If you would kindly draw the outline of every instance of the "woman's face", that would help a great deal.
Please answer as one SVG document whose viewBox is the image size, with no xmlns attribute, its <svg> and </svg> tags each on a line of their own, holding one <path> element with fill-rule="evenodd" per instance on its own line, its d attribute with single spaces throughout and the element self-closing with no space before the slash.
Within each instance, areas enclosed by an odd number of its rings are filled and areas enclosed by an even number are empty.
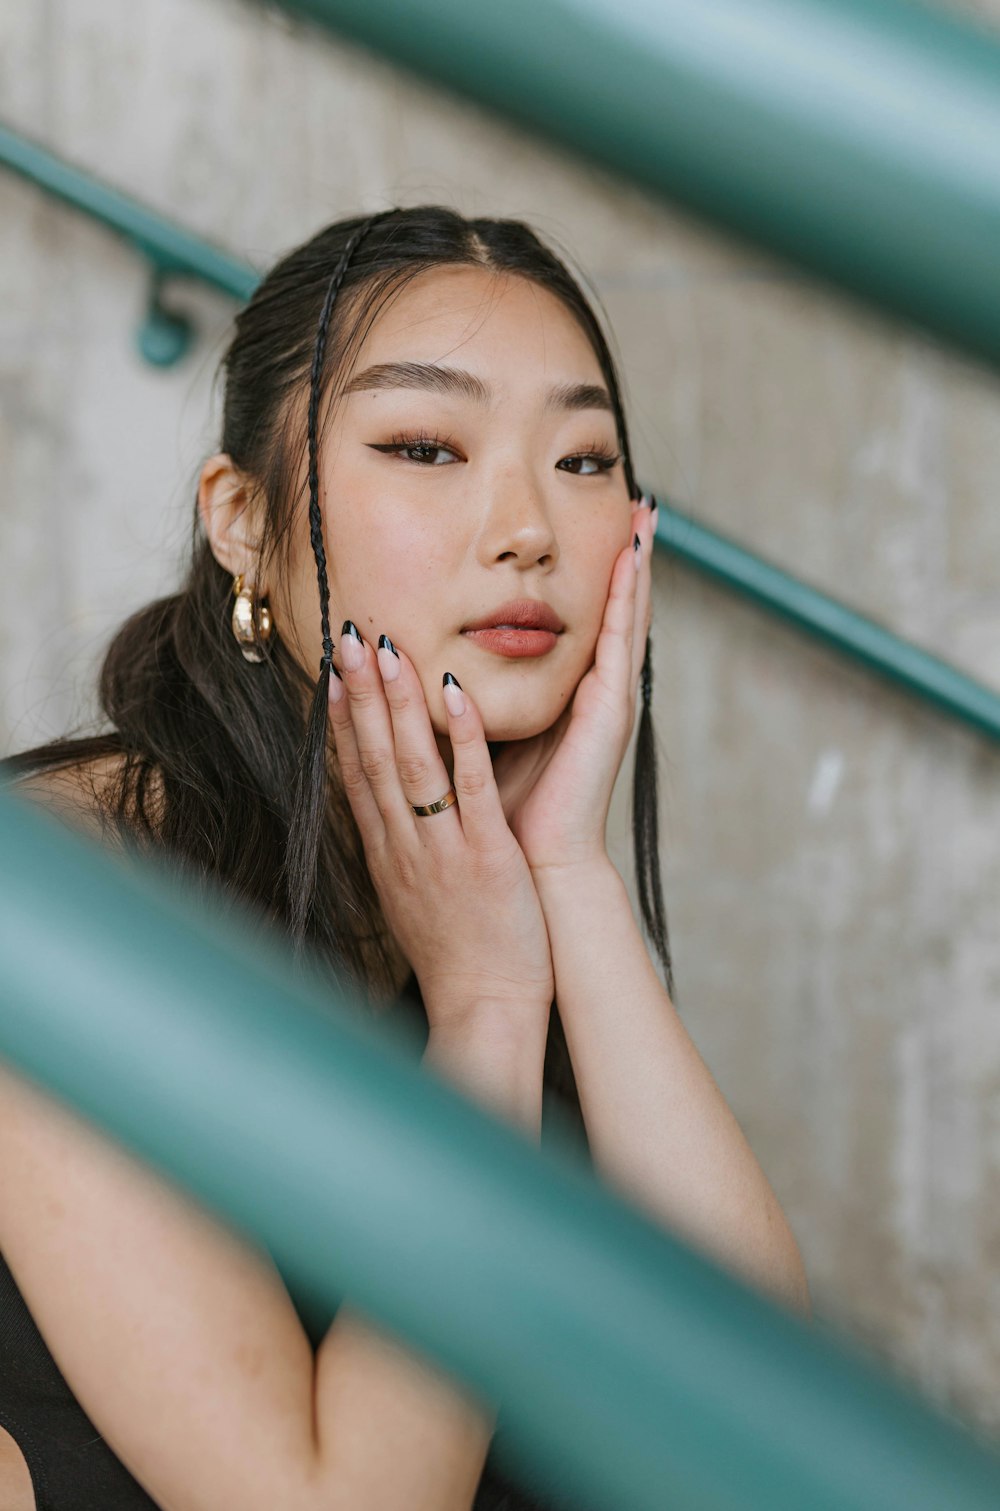
<svg viewBox="0 0 1000 1511">
<path fill-rule="evenodd" d="M 383 632 L 414 661 L 437 735 L 446 731 L 441 678 L 450 671 L 480 708 L 489 740 L 518 740 L 553 725 L 592 661 L 615 556 L 631 539 L 631 509 L 609 396 L 590 342 L 560 300 L 526 278 L 457 265 L 419 274 L 380 313 L 351 366 L 351 377 L 327 427 L 321 455 L 320 490 L 335 645 L 344 620 L 351 619 L 370 644 Z M 292 545 L 282 613 L 292 616 L 296 648 L 312 672 L 320 664 L 321 644 L 316 573 L 304 509 Z M 509 605 L 524 602 L 553 611 L 562 630 L 475 634 L 467 627 L 483 619 L 502 624 L 518 616 Z"/>
</svg>

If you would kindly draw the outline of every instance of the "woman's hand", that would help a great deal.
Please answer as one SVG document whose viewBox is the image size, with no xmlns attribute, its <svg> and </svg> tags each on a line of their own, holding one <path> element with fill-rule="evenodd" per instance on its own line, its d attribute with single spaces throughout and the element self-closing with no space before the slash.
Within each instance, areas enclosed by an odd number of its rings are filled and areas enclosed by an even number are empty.
<svg viewBox="0 0 1000 1511">
<path fill-rule="evenodd" d="M 375 653 L 348 621 L 336 652 L 343 679 L 330 675 L 330 714 L 342 782 L 361 835 L 369 868 L 389 927 L 417 976 L 430 1024 L 461 1021 L 477 1003 L 511 1010 L 511 1016 L 536 1015 L 545 1023 L 554 993 L 550 947 L 543 914 L 527 862 L 505 819 L 479 712 L 457 683 L 444 689 L 455 768 L 451 784 L 435 738 L 421 684 L 411 661 L 389 641 Z M 418 816 L 410 804 L 430 804 L 443 796 L 453 784 L 459 801 L 434 815 Z"/>
<path fill-rule="evenodd" d="M 651 555 L 655 524 L 650 507 L 642 500 L 633 507 L 629 544 L 620 552 L 612 571 L 603 622 L 596 644 L 594 662 L 579 684 L 570 704 L 552 727 L 529 740 L 509 742 L 496 753 L 494 766 L 507 820 L 533 872 L 607 860 L 605 833 L 612 791 L 634 727 L 637 689 L 651 617 Z"/>
</svg>

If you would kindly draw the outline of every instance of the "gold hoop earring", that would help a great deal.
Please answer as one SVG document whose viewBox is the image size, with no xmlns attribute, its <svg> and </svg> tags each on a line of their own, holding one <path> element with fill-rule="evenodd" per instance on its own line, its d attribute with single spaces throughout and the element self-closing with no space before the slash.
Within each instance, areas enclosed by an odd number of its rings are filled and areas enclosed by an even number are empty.
<svg viewBox="0 0 1000 1511">
<path fill-rule="evenodd" d="M 243 574 L 237 574 L 234 579 L 233 590 L 236 596 L 231 619 L 233 633 L 240 647 L 242 654 L 247 661 L 259 663 L 265 659 L 259 646 L 270 638 L 272 628 L 272 620 L 267 604 L 256 600 L 253 589 L 243 585 Z"/>
</svg>

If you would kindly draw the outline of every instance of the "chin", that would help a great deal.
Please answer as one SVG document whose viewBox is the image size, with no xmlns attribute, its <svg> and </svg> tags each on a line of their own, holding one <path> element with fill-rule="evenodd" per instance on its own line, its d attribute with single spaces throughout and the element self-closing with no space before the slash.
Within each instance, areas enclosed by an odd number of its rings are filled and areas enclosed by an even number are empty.
<svg viewBox="0 0 1000 1511">
<path fill-rule="evenodd" d="M 531 722 L 516 718 L 487 721 L 484 726 L 486 740 L 491 743 L 507 743 L 529 739 L 545 731 L 555 722 L 554 718 Z"/>
<path fill-rule="evenodd" d="M 484 709 L 482 713 L 485 736 L 488 742 L 510 742 L 526 740 L 542 733 L 553 725 L 561 714 L 564 704 L 551 705 L 533 710 L 523 707 L 512 707 L 506 699 L 507 706 L 495 709 Z"/>
<path fill-rule="evenodd" d="M 564 679 L 560 678 L 556 685 L 551 681 L 544 687 L 514 689 L 496 685 L 484 687 L 481 672 L 478 678 L 467 672 L 465 668 L 453 663 L 454 673 L 475 699 L 483 722 L 485 739 L 490 743 L 506 743 L 531 739 L 552 727 L 572 700 L 577 684 L 573 683 L 564 691 Z M 438 687 L 435 680 L 434 689 L 435 702 L 428 701 L 435 736 L 447 741 L 447 717 L 443 705 L 438 704 Z"/>
</svg>

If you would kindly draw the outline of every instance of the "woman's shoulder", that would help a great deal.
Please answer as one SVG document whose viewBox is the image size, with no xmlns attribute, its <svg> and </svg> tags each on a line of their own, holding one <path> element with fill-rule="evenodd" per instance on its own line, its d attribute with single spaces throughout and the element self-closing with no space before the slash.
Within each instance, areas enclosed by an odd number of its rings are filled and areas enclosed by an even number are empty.
<svg viewBox="0 0 1000 1511">
<path fill-rule="evenodd" d="M 42 807 L 66 825 L 102 841 L 113 838 L 130 806 L 129 780 L 131 763 L 125 751 L 106 742 L 95 748 L 95 742 L 81 742 L 78 751 L 68 747 L 58 757 L 33 766 L 22 767 L 20 759 L 8 763 L 7 790 Z M 160 791 L 159 773 L 153 770 L 146 773 L 147 806 L 155 807 Z"/>
</svg>

